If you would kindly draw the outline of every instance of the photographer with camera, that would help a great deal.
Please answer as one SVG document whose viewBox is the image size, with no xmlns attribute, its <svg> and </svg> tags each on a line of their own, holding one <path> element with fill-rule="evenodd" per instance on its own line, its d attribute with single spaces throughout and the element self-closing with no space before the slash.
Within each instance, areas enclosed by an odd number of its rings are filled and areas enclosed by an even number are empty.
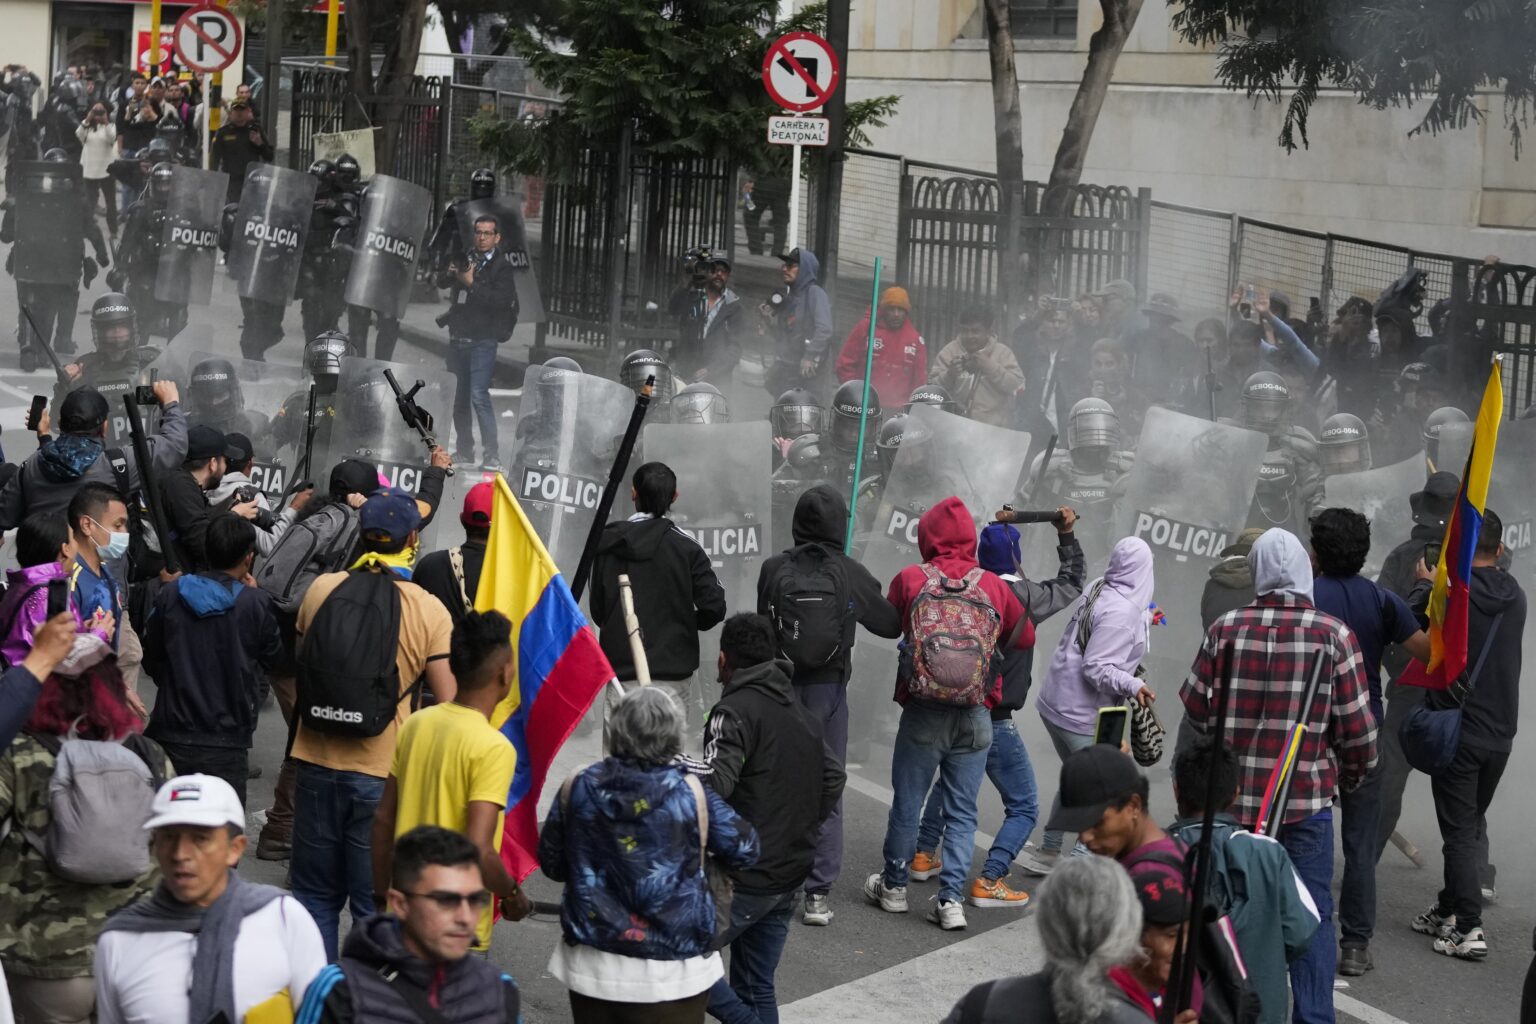
<svg viewBox="0 0 1536 1024">
<path fill-rule="evenodd" d="M 473 248 L 454 257 L 438 281 L 438 287 L 451 288 L 450 309 L 436 320 L 448 329 L 450 337 L 448 368 L 456 377 L 453 417 L 457 448 L 452 460 L 457 463 L 474 463 L 474 436 L 470 409 L 479 425 L 484 456 L 480 464 L 489 469 L 499 469 L 499 445 L 495 412 L 489 393 L 499 345 L 510 338 L 516 325 L 519 309 L 513 266 L 500 247 L 502 238 L 499 222 L 492 216 L 481 216 L 473 222 Z"/>
<path fill-rule="evenodd" d="M 776 396 L 818 377 L 826 361 L 833 334 L 831 302 L 826 292 L 815 280 L 820 267 L 818 258 L 808 249 L 797 248 L 780 256 L 785 290 L 771 296 L 769 302 L 760 305 L 759 311 L 765 321 L 765 329 L 778 335 L 779 343 L 774 366 L 766 374 L 765 385 L 770 395 Z"/>
<path fill-rule="evenodd" d="M 222 481 L 231 459 L 241 459 L 245 452 L 231 448 L 224 434 L 211 427 L 199 424 L 188 430 L 186 456 L 181 466 L 158 480 L 162 505 L 170 528 L 170 537 L 180 568 L 187 572 L 200 572 L 210 568 L 205 537 L 209 523 L 216 511 L 209 507 L 205 492 L 216 490 Z M 228 510 L 248 521 L 256 518 L 259 508 L 253 496 L 234 505 Z"/>
<path fill-rule="evenodd" d="M 739 297 L 729 286 L 733 266 L 723 252 L 699 245 L 685 253 L 682 264 L 684 283 L 674 291 L 669 302 L 669 313 L 678 320 L 679 343 L 675 358 L 688 382 L 706 381 L 718 385 L 728 384 L 740 356 L 744 309 Z"/>
<path fill-rule="evenodd" d="M 109 234 L 113 236 L 117 234 L 117 198 L 108 169 L 116 155 L 117 127 L 112 123 L 106 102 L 96 101 L 76 131 L 76 136 L 82 145 L 81 162 L 86 192 L 93 215 L 98 195 L 104 203 Z"/>
<path fill-rule="evenodd" d="M 1011 428 L 1014 424 L 1014 401 L 1025 388 L 1025 378 L 1012 351 L 992 334 L 990 313 L 974 307 L 961 312 L 959 337 L 945 346 L 938 354 L 931 369 L 931 379 L 943 385 L 957 398 L 959 414 L 984 423 Z"/>
</svg>

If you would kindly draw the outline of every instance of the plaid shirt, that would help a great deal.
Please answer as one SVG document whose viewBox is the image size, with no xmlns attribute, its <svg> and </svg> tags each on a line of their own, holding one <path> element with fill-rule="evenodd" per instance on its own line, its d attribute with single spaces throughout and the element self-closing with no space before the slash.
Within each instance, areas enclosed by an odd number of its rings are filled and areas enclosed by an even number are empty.
<svg viewBox="0 0 1536 1024">
<path fill-rule="evenodd" d="M 1325 653 L 1323 672 L 1299 755 L 1283 822 L 1299 822 L 1331 806 L 1336 788 L 1347 792 L 1358 786 L 1375 762 L 1378 725 L 1368 706 L 1369 693 L 1358 643 L 1345 623 L 1313 607 L 1310 601 L 1284 592 L 1260 596 L 1254 603 L 1227 613 L 1212 624 L 1180 694 L 1193 727 L 1202 732 L 1214 724 L 1217 708 L 1213 690 L 1221 674 L 1225 649 L 1231 647 L 1233 689 L 1229 700 L 1226 741 L 1240 756 L 1240 788 L 1234 811 L 1245 826 L 1254 827 L 1272 770 L 1281 756 L 1291 727 L 1298 721 L 1315 651 Z"/>
</svg>

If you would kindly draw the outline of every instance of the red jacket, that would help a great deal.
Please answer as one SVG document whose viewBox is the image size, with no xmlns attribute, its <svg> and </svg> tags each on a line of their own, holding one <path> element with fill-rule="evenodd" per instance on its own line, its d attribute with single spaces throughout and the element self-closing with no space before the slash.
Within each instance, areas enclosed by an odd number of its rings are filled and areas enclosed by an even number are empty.
<svg viewBox="0 0 1536 1024">
<path fill-rule="evenodd" d="M 919 551 L 924 560 L 952 579 L 958 579 L 977 566 L 977 532 L 971 515 L 961 498 L 951 496 L 941 501 L 921 516 L 918 526 Z M 1001 616 L 1000 646 L 1019 629 L 1013 646 L 1019 649 L 1032 649 L 1035 639 L 1033 623 L 1025 616 L 1023 606 L 1008 583 L 989 571 L 983 571 L 979 584 Z M 890 583 L 887 598 L 900 614 L 905 635 L 910 642 L 909 612 L 912 603 L 924 586 L 925 576 L 919 564 L 902 570 Z M 984 703 L 990 710 L 1001 698 L 1002 677 L 999 673 Z M 905 703 L 905 687 L 898 681 L 896 701 Z"/>
<path fill-rule="evenodd" d="M 893 332 L 877 322 L 874 359 L 871 372 L 873 386 L 880 398 L 882 408 L 889 409 L 906 405 L 911 392 L 926 382 L 928 362 L 925 343 L 909 317 L 899 330 Z M 850 332 L 836 361 L 835 369 L 839 383 L 863 378 L 870 318 L 867 314 Z"/>
</svg>

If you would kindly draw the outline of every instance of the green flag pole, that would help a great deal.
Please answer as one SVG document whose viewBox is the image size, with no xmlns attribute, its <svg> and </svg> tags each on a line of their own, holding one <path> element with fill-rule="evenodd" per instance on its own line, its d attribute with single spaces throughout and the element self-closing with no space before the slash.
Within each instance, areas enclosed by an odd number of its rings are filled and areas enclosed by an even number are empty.
<svg viewBox="0 0 1536 1024">
<path fill-rule="evenodd" d="M 882 262 L 878 255 L 875 260 L 866 354 L 861 408 L 866 411 L 869 407 L 873 353 L 875 349 L 875 337 Z M 861 415 L 846 538 L 845 553 L 851 554 L 854 540 L 856 517 L 861 480 L 863 458 L 865 449 L 867 418 L 867 414 Z"/>
</svg>

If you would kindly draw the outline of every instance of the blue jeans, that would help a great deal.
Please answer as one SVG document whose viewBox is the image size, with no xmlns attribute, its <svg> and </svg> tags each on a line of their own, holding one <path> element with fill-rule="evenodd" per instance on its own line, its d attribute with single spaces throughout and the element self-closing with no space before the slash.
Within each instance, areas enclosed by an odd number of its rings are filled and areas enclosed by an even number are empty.
<svg viewBox="0 0 1536 1024">
<path fill-rule="evenodd" d="M 495 340 L 471 340 L 453 339 L 450 343 L 447 366 L 456 379 L 453 407 L 453 418 L 457 451 L 470 458 L 475 450 L 471 416 L 471 408 L 479 427 L 485 460 L 490 461 L 498 457 L 499 449 L 496 418 L 489 391 L 496 363 L 498 344 Z"/>
<path fill-rule="evenodd" d="M 796 891 L 779 894 L 736 894 L 731 905 L 731 928 L 723 938 L 729 941 L 730 955 L 729 981 L 722 977 L 709 991 L 708 1013 L 726 1024 L 778 1024 L 779 1018 L 774 976 L 785 945 Z"/>
<path fill-rule="evenodd" d="M 924 799 L 938 771 L 937 791 L 946 825 L 942 854 L 943 864 L 939 878 L 939 900 L 960 902 L 970 868 L 977 820 L 977 797 L 992 742 L 991 720 L 986 707 L 950 708 L 909 703 L 902 712 L 892 755 L 892 801 L 883 848 L 885 885 L 900 888 L 908 884 L 910 862 L 917 846 L 917 832 Z"/>
<path fill-rule="evenodd" d="M 1344 869 L 1339 894 L 1338 917 L 1341 947 L 1368 947 L 1373 934 L 1376 917 L 1376 870 L 1380 852 L 1377 845 L 1377 832 L 1381 816 L 1384 768 L 1379 762 L 1357 789 L 1340 797 L 1339 805 L 1342 813 L 1341 835 L 1344 859 Z"/>
<path fill-rule="evenodd" d="M 1028 754 L 1014 722 L 1010 719 L 992 722 L 992 743 L 986 759 L 986 774 L 1002 798 L 1005 810 L 1004 821 L 995 838 L 982 871 L 982 877 L 993 881 L 1006 876 L 1014 859 L 1023 848 L 1038 819 L 1038 801 L 1036 780 Z M 938 851 L 945 825 L 941 799 L 931 795 L 926 804 L 918 836 L 917 849 L 926 852 Z"/>
<path fill-rule="evenodd" d="M 1093 745 L 1093 734 L 1080 734 L 1069 731 L 1042 718 L 1043 723 L 1059 758 L 1064 762 L 1071 754 Z M 1063 843 L 1063 833 L 1059 831 L 1048 831 L 1044 833 L 1041 847 L 1043 851 L 1059 852 Z"/>
<path fill-rule="evenodd" d="M 1335 1017 L 1333 1002 L 1333 982 L 1338 956 L 1334 933 L 1331 889 L 1333 866 L 1333 820 L 1331 808 L 1302 821 L 1285 825 L 1280 833 L 1280 842 L 1290 855 L 1294 867 L 1316 904 L 1321 921 L 1308 950 L 1290 966 L 1294 1024 L 1333 1024 Z"/>
<path fill-rule="evenodd" d="M 338 916 L 349 900 L 354 923 L 374 913 L 371 854 L 371 831 L 374 814 L 386 780 L 361 773 L 335 770 L 299 761 L 295 786 L 295 805 L 290 882 L 294 897 L 310 913 L 321 933 L 329 961 L 338 959 Z"/>
</svg>

